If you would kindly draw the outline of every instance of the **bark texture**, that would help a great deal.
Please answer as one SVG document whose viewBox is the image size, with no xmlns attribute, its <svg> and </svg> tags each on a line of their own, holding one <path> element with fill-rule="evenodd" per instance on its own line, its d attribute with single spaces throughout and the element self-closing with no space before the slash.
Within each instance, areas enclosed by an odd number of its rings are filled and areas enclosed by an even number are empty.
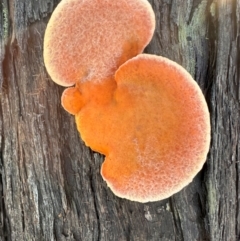
<svg viewBox="0 0 240 241">
<path fill-rule="evenodd" d="M 60 106 L 60 97 L 63 89 L 52 82 L 46 72 L 43 61 L 42 51 L 44 32 L 51 13 L 59 1 L 55 0 L 0 0 L 0 186 L 0 240 L 5 241 L 55 240 L 64 241 L 71 240 L 82 241 L 128 241 L 240 241 L 240 160 L 239 156 L 240 150 L 239 137 L 240 133 L 240 80 L 239 76 L 240 60 L 240 0 L 149 0 L 156 14 L 156 29 L 154 37 L 145 52 L 165 56 L 181 64 L 189 71 L 199 84 L 208 102 L 211 115 L 212 137 L 211 147 L 206 164 L 191 184 L 169 199 L 157 202 L 142 204 L 121 199 L 113 195 L 101 178 L 99 172 L 103 157 L 87 148 L 81 140 L 75 127 L 74 118 L 66 113 Z"/>
</svg>

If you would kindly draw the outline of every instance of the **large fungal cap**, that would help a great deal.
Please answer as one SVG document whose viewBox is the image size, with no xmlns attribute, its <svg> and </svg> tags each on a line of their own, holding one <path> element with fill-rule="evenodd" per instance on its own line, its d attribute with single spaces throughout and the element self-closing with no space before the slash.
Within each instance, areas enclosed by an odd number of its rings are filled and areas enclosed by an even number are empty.
<svg viewBox="0 0 240 241">
<path fill-rule="evenodd" d="M 154 14 L 150 5 L 147 0 L 86 0 L 62 0 L 53 13 L 46 29 L 44 41 L 44 59 L 47 70 L 53 80 L 58 84 L 64 86 L 70 86 L 80 81 L 85 81 L 95 79 L 101 80 L 113 75 L 119 66 L 127 60 L 142 52 L 151 39 L 155 26 Z"/>
<path fill-rule="evenodd" d="M 78 128 L 85 143 L 94 150 L 105 154 L 106 158 L 102 166 L 101 173 L 108 185 L 117 196 L 140 202 L 157 201 L 168 197 L 180 190 L 189 183 L 202 167 L 206 159 L 210 140 L 210 123 L 208 109 L 203 95 L 199 87 L 186 70 L 174 62 L 162 57 L 141 54 L 123 64 L 117 71 L 115 77 L 117 84 L 114 99 L 109 106 L 100 106 L 92 104 L 84 108 L 76 117 Z"/>
</svg>

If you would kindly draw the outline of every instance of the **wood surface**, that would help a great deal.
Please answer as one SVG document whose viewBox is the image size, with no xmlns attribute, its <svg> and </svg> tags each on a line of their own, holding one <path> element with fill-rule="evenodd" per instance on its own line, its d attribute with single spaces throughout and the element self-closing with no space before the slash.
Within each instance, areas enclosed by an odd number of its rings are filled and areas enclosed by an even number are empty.
<svg viewBox="0 0 240 241">
<path fill-rule="evenodd" d="M 53 10 L 60 1 L 46 0 L 0 0 L 0 174 L 0 241 L 58 240 L 63 241 L 71 240 L 82 241 L 228 241 L 240 241 L 240 146 L 239 142 L 240 128 L 240 68 L 240 0 L 149 0 L 156 15 L 156 29 L 153 39 L 144 52 L 165 56 L 184 66 L 198 82 L 207 100 L 211 116 L 212 137 L 211 146 L 206 164 L 190 185 L 168 199 L 157 202 L 141 204 L 116 197 L 102 180 L 99 170 L 104 157 L 86 147 L 79 137 L 74 121 L 74 117 L 66 113 L 60 105 L 60 97 L 64 88 L 57 86 L 49 77 L 43 64 L 43 40 L 45 28 Z"/>
</svg>

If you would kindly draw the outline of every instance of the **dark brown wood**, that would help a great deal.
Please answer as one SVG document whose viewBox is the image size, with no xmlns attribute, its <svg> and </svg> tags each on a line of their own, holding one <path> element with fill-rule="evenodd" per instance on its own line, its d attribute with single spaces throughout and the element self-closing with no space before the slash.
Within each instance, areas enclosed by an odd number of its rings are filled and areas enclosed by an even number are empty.
<svg viewBox="0 0 240 241">
<path fill-rule="evenodd" d="M 0 0 L 0 83 L 1 87 L 0 108 L 0 240 L 5 241 L 40 240 L 115 241 L 174 241 L 240 241 L 240 160 L 239 156 L 240 150 L 239 137 L 240 133 L 240 80 L 239 76 L 240 60 L 239 32 L 240 28 L 240 0 L 150 0 L 156 15 L 157 24 L 154 38 L 145 51 L 149 53 L 165 56 L 183 65 L 194 77 L 205 94 L 211 114 L 212 136 L 211 147 L 206 164 L 191 184 L 170 198 L 162 201 L 143 204 L 118 198 L 107 187 L 98 172 L 104 157 L 88 149 L 81 140 L 75 126 L 74 118 L 66 113 L 60 106 L 60 97 L 63 89 L 52 82 L 46 72 L 43 61 L 42 50 L 44 32 L 51 13 L 59 1 L 47 0 L 36 1 L 32 0 Z"/>
</svg>

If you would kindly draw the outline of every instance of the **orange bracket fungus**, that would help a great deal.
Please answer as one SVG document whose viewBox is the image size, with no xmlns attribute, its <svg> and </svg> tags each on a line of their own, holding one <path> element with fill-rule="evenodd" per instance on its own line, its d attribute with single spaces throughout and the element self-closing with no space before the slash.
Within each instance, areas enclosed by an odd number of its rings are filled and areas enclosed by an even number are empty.
<svg viewBox="0 0 240 241">
<path fill-rule="evenodd" d="M 101 175 L 111 189 L 117 196 L 140 202 L 157 201 L 168 197 L 179 191 L 190 182 L 203 166 L 208 152 L 210 140 L 210 124 L 208 108 L 201 90 L 188 72 L 178 64 L 166 58 L 142 53 L 144 49 L 151 39 L 155 25 L 154 14 L 147 0 L 120 0 L 116 1 L 108 0 L 62 0 L 54 12 L 47 27 L 44 42 L 44 59 L 46 67 L 52 79 L 57 83 L 64 86 L 76 85 L 64 90 L 61 101 L 62 105 L 67 111 L 75 116 L 78 130 L 86 145 L 106 156 L 101 168 Z"/>
</svg>

